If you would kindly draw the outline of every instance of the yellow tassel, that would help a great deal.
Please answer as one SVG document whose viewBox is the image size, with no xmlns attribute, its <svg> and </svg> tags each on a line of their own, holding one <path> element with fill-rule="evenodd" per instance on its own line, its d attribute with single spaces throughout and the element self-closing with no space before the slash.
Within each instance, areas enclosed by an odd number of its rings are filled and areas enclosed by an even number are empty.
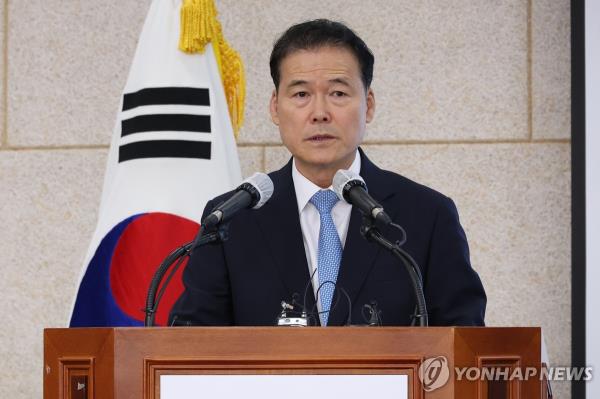
<svg viewBox="0 0 600 399">
<path fill-rule="evenodd" d="M 213 47 L 228 105 L 230 117 L 236 140 L 243 121 L 245 93 L 245 83 L 243 63 L 240 56 L 224 39 L 220 23 L 217 19 L 217 11 L 213 0 L 184 0 L 181 9 L 181 21 L 179 49 L 187 53 L 203 53 L 207 43 L 213 43 Z"/>
</svg>

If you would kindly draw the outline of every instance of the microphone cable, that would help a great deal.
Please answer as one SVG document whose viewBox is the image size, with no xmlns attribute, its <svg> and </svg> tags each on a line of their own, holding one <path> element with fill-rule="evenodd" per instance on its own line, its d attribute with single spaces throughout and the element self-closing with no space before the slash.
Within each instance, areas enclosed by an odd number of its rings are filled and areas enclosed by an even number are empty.
<svg viewBox="0 0 600 399">
<path fill-rule="evenodd" d="M 177 263 L 171 268 L 169 273 L 160 287 L 155 301 L 156 305 L 154 311 L 158 308 L 158 304 L 159 304 L 165 291 L 171 280 L 174 276 L 180 267 L 186 259 L 189 260 L 191 253 L 190 251 L 186 251 L 177 261 Z"/>
<path fill-rule="evenodd" d="M 307 313 L 308 314 L 306 302 L 307 302 L 307 298 L 308 290 L 312 283 L 312 281 L 318 269 L 318 267 L 315 267 L 315 268 L 310 276 L 309 280 L 308 280 L 304 290 L 303 307 L 303 311 Z"/>
<path fill-rule="evenodd" d="M 309 314 L 314 317 L 316 315 L 320 319 L 320 315 L 326 313 L 330 315 L 332 311 L 336 308 L 340 300 L 340 295 L 336 295 L 336 301 L 330 306 L 329 310 L 324 310 L 315 312 L 315 309 L 317 306 L 319 295 L 321 288 L 326 284 L 334 284 L 334 295 L 335 291 L 342 292 L 346 298 L 348 303 L 348 316 L 345 325 L 351 325 L 351 313 L 352 307 L 351 300 L 346 290 L 342 287 L 337 287 L 336 283 L 330 280 L 326 280 L 318 286 L 316 294 L 315 303 Z"/>
<path fill-rule="evenodd" d="M 393 222 L 389 225 L 400 231 L 402 235 L 402 239 L 396 241 L 396 245 L 400 247 L 401 246 L 405 244 L 407 240 L 407 234 L 404 228 L 400 225 Z"/>
<path fill-rule="evenodd" d="M 221 232 L 219 231 L 204 234 L 204 230 L 201 225 L 199 236 L 201 235 L 201 239 L 189 242 L 174 250 L 165 258 L 156 271 L 152 279 L 147 293 L 145 313 L 146 315 L 144 325 L 146 327 L 150 327 L 154 325 L 154 321 L 156 310 L 168 284 L 163 284 L 160 290 L 159 285 L 164 275 L 169 269 L 175 261 L 180 260 L 175 266 L 177 270 L 181 265 L 185 257 L 190 255 L 192 250 L 197 246 L 203 245 L 221 239 Z M 168 277 L 168 282 L 174 275 L 176 271 L 172 270 Z M 158 295 L 157 297 L 157 291 L 159 291 Z"/>
</svg>

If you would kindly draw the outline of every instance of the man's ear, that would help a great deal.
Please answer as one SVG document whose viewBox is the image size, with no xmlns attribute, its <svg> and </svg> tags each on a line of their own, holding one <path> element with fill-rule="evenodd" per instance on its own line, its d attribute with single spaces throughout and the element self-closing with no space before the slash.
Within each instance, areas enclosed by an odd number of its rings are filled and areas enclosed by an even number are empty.
<svg viewBox="0 0 600 399">
<path fill-rule="evenodd" d="M 277 105 L 277 91 L 273 89 L 272 95 L 270 100 L 270 104 L 269 108 L 270 110 L 271 118 L 274 124 L 278 126 L 279 125 L 279 121 Z"/>
<path fill-rule="evenodd" d="M 366 122 L 369 123 L 373 120 L 375 111 L 375 99 L 373 90 L 369 87 L 367 94 L 366 101 L 367 105 L 366 118 Z"/>
</svg>

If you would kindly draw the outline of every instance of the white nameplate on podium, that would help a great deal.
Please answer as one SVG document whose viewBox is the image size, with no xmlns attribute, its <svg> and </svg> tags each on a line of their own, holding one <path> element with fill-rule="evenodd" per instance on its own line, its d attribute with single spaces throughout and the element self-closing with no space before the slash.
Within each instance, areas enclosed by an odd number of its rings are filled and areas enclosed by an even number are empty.
<svg viewBox="0 0 600 399">
<path fill-rule="evenodd" d="M 388 399 L 401 399 L 408 398 L 408 376 L 404 375 L 262 375 L 160 375 L 160 399 L 198 399 L 202 398 L 221 399 L 308 399 L 363 399 L 367 398 Z"/>
</svg>

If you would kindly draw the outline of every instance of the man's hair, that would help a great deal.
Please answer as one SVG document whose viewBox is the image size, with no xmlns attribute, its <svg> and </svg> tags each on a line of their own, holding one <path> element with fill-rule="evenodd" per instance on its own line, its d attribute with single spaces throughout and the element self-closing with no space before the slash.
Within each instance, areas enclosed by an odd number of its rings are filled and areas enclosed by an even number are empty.
<svg viewBox="0 0 600 399">
<path fill-rule="evenodd" d="M 275 43 L 270 58 L 270 71 L 276 90 L 278 90 L 280 79 L 280 67 L 283 59 L 293 52 L 301 50 L 313 50 L 328 46 L 345 48 L 351 51 L 358 61 L 361 72 L 361 76 L 365 89 L 369 89 L 373 74 L 374 56 L 363 40 L 352 30 L 342 23 L 325 19 L 316 19 L 291 26 Z"/>
</svg>

